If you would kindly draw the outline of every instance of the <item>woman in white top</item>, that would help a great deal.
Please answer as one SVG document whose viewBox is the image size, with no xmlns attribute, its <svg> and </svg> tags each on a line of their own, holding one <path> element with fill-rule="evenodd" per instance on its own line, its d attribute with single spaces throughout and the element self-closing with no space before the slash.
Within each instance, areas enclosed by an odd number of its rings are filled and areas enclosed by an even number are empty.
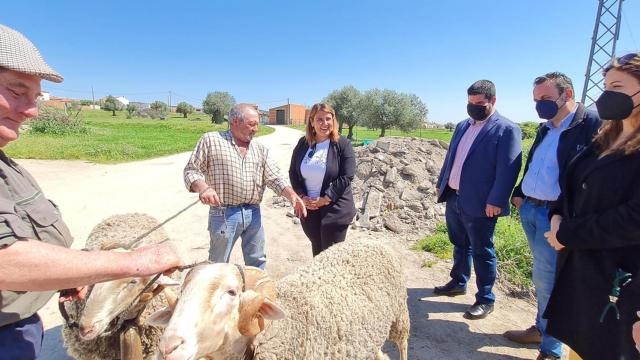
<svg viewBox="0 0 640 360">
<path fill-rule="evenodd" d="M 355 155 L 350 141 L 339 134 L 337 130 L 337 121 L 334 109 L 329 105 L 321 103 L 313 106 L 307 120 L 305 136 L 301 138 L 293 151 L 289 173 L 291 183 L 293 188 L 303 200 L 308 211 L 308 217 L 301 219 L 303 230 L 312 243 L 312 250 L 314 257 L 335 243 L 344 241 L 348 227 L 356 213 L 351 187 L 351 182 L 355 172 Z"/>
</svg>

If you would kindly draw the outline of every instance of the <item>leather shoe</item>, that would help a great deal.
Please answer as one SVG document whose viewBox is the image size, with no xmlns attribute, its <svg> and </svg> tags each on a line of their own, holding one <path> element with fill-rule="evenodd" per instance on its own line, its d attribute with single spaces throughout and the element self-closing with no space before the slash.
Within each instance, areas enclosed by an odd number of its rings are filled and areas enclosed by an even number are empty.
<svg viewBox="0 0 640 360">
<path fill-rule="evenodd" d="M 494 309 L 494 304 L 480 304 L 476 303 L 469 308 L 464 314 L 464 318 L 472 320 L 482 319 L 488 316 Z"/>
<path fill-rule="evenodd" d="M 537 356 L 536 360 L 558 360 L 561 358 L 551 355 L 547 354 L 541 351 L 540 351 L 538 356 Z"/>
<path fill-rule="evenodd" d="M 466 288 L 457 285 L 453 282 L 451 281 L 446 284 L 442 286 L 436 286 L 432 292 L 436 295 L 450 296 L 450 297 L 462 295 L 466 294 Z"/>
<path fill-rule="evenodd" d="M 541 333 L 540 332 L 535 325 L 525 330 L 513 330 L 507 331 L 502 335 L 511 341 L 521 344 L 540 344 L 542 341 Z"/>
</svg>

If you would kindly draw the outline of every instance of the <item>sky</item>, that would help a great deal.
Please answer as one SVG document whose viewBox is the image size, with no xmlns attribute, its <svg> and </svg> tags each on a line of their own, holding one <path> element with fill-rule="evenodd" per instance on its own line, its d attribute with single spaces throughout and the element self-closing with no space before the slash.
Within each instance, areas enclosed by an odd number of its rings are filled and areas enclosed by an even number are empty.
<svg viewBox="0 0 640 360">
<path fill-rule="evenodd" d="M 209 91 L 228 91 L 239 102 L 257 103 L 262 110 L 290 103 L 313 105 L 332 91 L 350 84 L 363 91 L 373 88 L 385 88 L 418 95 L 429 108 L 428 120 L 441 123 L 462 121 L 466 117 L 467 87 L 478 79 L 490 79 L 496 84 L 498 112 L 517 122 L 538 120 L 532 99 L 532 82 L 535 77 L 551 71 L 562 71 L 573 79 L 578 100 L 581 95 L 598 5 L 598 0 L 491 0 L 475 1 L 463 0 L 433 1 L 429 0 L 359 1 L 342 0 L 170 1 L 49 1 L 45 0 L 15 1 L 3 0 L 0 23 L 22 32 L 38 47 L 48 63 L 66 78 L 62 84 L 43 82 L 43 88 L 55 96 L 90 100 L 92 86 L 97 98 L 108 95 L 124 96 L 133 101 L 151 102 L 157 100 L 168 102 L 170 92 L 172 105 L 182 100 L 198 106 Z M 626 0 L 623 4 L 623 16 L 617 49 L 619 55 L 640 49 L 640 0 Z"/>
</svg>

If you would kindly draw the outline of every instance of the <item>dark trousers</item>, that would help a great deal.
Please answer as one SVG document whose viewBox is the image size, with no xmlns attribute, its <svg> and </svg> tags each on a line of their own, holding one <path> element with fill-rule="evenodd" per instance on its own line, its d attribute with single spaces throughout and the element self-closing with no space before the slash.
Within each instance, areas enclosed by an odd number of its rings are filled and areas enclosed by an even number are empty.
<svg viewBox="0 0 640 360">
<path fill-rule="evenodd" d="M 454 247 L 453 259 L 454 263 L 450 275 L 452 279 L 457 285 L 466 287 L 470 275 L 472 260 L 476 276 L 476 282 L 478 289 L 476 296 L 476 303 L 491 304 L 495 302 L 495 296 L 492 291 L 496 276 L 496 267 L 497 263 L 493 239 L 497 218 L 481 217 L 474 217 L 464 213 L 460 207 L 458 194 L 453 193 L 447 199 L 445 215 L 449 238 Z"/>
<path fill-rule="evenodd" d="M 42 321 L 36 313 L 30 317 L 17 322 L 0 327 L 0 360 L 30 360 L 37 359 L 40 353 L 44 334 Z"/>
<path fill-rule="evenodd" d="M 349 225 L 321 225 L 322 215 L 320 210 L 308 210 L 308 216 L 300 221 L 304 232 L 310 240 L 312 244 L 312 252 L 314 257 L 334 244 L 345 240 L 347 231 Z"/>
</svg>

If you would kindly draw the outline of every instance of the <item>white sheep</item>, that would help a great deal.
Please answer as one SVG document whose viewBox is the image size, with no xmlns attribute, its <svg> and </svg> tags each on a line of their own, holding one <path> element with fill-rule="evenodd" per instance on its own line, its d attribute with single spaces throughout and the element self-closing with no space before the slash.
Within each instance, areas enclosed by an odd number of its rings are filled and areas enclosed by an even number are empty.
<svg viewBox="0 0 640 360">
<path fill-rule="evenodd" d="M 406 360 L 410 324 L 407 303 L 407 293 L 400 262 L 385 245 L 367 241 L 347 241 L 333 246 L 318 256 L 308 265 L 276 282 L 275 287 L 264 271 L 249 267 L 244 268 L 244 289 L 241 268 L 228 264 L 202 265 L 191 270 L 186 276 L 175 308 L 167 308 L 150 316 L 146 321 L 166 328 L 160 340 L 158 358 L 177 360 L 204 358 L 211 359 L 257 359 L 261 360 L 316 359 L 382 359 L 387 357 L 380 351 L 387 338 L 397 345 L 401 360 Z"/>
<path fill-rule="evenodd" d="M 69 327 L 67 323 L 63 323 L 62 334 L 68 354 L 78 359 L 94 360 L 151 358 L 156 349 L 162 330 L 146 324 L 142 321 L 128 323 L 113 332 L 111 328 L 117 323 L 119 317 L 130 317 L 136 314 L 142 303 L 150 298 L 150 294 L 146 292 L 136 303 L 134 307 L 127 312 L 129 305 L 133 303 L 135 298 L 150 281 L 152 277 L 134 277 L 100 283 L 93 286 L 89 296 L 85 301 L 78 301 L 66 306 L 70 318 L 78 322 L 79 327 Z M 149 215 L 136 213 L 112 216 L 102 221 L 91 231 L 86 244 L 88 250 L 128 251 L 143 245 L 156 244 L 167 239 L 167 235 L 163 228 L 157 229 L 135 244 L 131 244 L 137 237 L 159 224 L 157 220 Z M 166 289 L 162 293 L 151 299 L 138 320 L 144 320 L 150 314 L 168 305 L 175 304 L 175 296 Z M 179 285 L 176 281 L 162 275 L 155 284 L 151 286 L 149 292 L 159 286 Z M 156 291 L 162 291 L 161 287 Z M 104 333 L 111 330 L 109 334 Z"/>
</svg>

